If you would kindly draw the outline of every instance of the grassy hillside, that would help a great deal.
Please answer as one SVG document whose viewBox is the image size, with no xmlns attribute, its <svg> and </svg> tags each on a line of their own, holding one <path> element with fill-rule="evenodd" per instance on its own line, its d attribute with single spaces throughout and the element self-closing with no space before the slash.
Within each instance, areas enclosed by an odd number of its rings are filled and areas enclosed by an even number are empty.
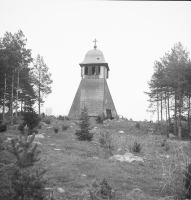
<svg viewBox="0 0 191 200">
<path fill-rule="evenodd" d="M 39 143 L 38 147 L 41 151 L 40 157 L 42 163 L 47 170 L 45 177 L 48 181 L 47 188 L 53 189 L 53 196 L 57 199 L 88 199 L 90 188 L 93 180 L 101 181 L 106 178 L 111 187 L 116 190 L 116 199 L 162 199 L 177 194 L 172 190 L 177 186 L 173 186 L 174 182 L 177 182 L 173 175 L 177 165 L 185 168 L 185 159 L 189 159 L 189 154 L 190 150 L 189 143 L 177 140 L 164 142 L 166 135 L 157 134 L 155 124 L 144 122 L 140 122 L 140 128 L 136 128 L 136 122 L 124 120 L 117 120 L 107 121 L 102 124 L 96 124 L 94 120 L 90 120 L 95 132 L 94 138 L 92 142 L 76 140 L 75 132 L 78 128 L 75 120 L 63 121 L 51 118 L 51 124 L 42 123 L 42 128 L 37 131 L 45 136 L 43 139 L 34 139 Z M 128 151 L 135 141 L 141 144 L 142 149 L 140 153 L 131 153 L 144 159 L 144 163 L 135 161 L 131 163 L 110 160 L 109 157 L 118 154 L 122 155 Z M 101 147 L 99 142 L 100 134 L 107 131 L 111 134 L 113 148 L 112 155 L 107 152 Z M 7 132 L 2 134 L 5 141 L 7 137 L 16 137 L 20 133 L 16 130 L 9 129 Z M 70 126 L 66 131 L 62 131 L 62 124 Z M 53 131 L 55 126 L 59 128 L 58 134 Z M 65 189 L 63 193 L 58 192 L 58 188 Z"/>
</svg>

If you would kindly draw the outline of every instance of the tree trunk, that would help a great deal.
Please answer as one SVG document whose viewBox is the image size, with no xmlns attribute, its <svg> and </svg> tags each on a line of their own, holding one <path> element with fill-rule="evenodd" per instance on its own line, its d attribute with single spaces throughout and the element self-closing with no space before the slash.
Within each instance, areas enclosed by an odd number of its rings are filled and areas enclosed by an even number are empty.
<svg viewBox="0 0 191 200">
<path fill-rule="evenodd" d="M 5 108 L 6 94 L 6 74 L 5 72 L 5 77 L 4 82 L 5 80 L 4 85 L 4 93 L 3 106 L 3 122 L 5 119 Z"/>
<path fill-rule="evenodd" d="M 178 122 L 179 120 L 178 127 L 179 127 L 178 130 L 178 137 L 181 138 L 182 137 L 181 132 L 181 117 L 182 103 L 182 97 L 180 94 L 179 100 L 180 104 L 179 102 L 179 118 Z"/>
<path fill-rule="evenodd" d="M 162 115 L 163 115 L 162 108 L 163 107 L 162 104 L 162 93 L 161 95 L 161 125 L 162 123 L 163 118 Z"/>
<path fill-rule="evenodd" d="M 19 70 L 18 68 L 18 72 L 17 76 L 18 74 L 17 80 L 17 84 L 16 97 L 16 119 L 17 117 L 17 111 L 18 107 L 17 109 L 18 105 L 18 97 L 19 83 Z"/>
<path fill-rule="evenodd" d="M 188 129 L 190 133 L 190 93 L 188 96 Z"/>
<path fill-rule="evenodd" d="M 41 93 L 40 92 L 41 88 L 40 85 L 41 81 L 41 77 L 40 70 L 39 68 L 39 89 L 38 87 L 39 91 L 37 92 L 39 92 L 38 96 L 39 94 L 39 100 L 38 104 L 39 110 L 39 117 L 40 115 L 40 104 L 41 100 L 40 102 L 41 95 L 40 97 Z"/>
<path fill-rule="evenodd" d="M 169 127 L 171 123 L 170 114 L 170 109 L 169 96 L 169 91 L 167 96 L 168 106 L 168 119 Z"/>
<path fill-rule="evenodd" d="M 11 89 L 11 103 L 10 107 L 11 117 L 11 124 L 13 124 L 13 97 L 14 83 L 14 71 L 13 69 L 12 76 L 12 82 L 11 86 L 12 84 Z"/>
<path fill-rule="evenodd" d="M 21 114 L 23 110 L 23 108 L 22 103 L 23 105 L 22 99 L 21 102 Z"/>
<path fill-rule="evenodd" d="M 159 124 L 159 101 L 158 92 L 157 95 L 157 121 Z"/>
<path fill-rule="evenodd" d="M 167 98 L 167 95 L 165 91 L 165 104 L 166 116 L 166 125 L 168 125 L 167 114 L 168 111 L 167 106 L 167 100 L 166 102 Z"/>
<path fill-rule="evenodd" d="M 175 104 L 174 117 L 174 125 L 175 135 L 177 135 L 177 110 L 176 97 L 176 92 L 175 95 Z"/>
</svg>

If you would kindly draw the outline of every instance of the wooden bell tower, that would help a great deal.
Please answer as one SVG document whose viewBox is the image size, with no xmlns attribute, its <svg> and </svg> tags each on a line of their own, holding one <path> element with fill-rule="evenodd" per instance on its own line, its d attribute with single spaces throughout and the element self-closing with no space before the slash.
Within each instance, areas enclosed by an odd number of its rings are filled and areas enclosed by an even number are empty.
<svg viewBox="0 0 191 200">
<path fill-rule="evenodd" d="M 105 62 L 105 59 L 103 53 L 99 50 L 97 49 L 96 42 L 96 38 L 94 41 L 94 49 L 87 52 L 87 53 L 84 60 L 81 64 L 80 62 L 81 70 L 81 78 L 82 78 L 74 99 L 68 116 L 71 118 L 79 117 L 81 112 L 81 110 L 84 106 L 85 105 L 88 109 L 88 115 L 91 117 L 96 117 L 104 113 L 105 116 L 109 118 L 113 118 L 117 117 L 117 113 L 111 96 L 107 82 L 107 80 L 109 76 L 109 68 L 108 63 Z"/>
</svg>

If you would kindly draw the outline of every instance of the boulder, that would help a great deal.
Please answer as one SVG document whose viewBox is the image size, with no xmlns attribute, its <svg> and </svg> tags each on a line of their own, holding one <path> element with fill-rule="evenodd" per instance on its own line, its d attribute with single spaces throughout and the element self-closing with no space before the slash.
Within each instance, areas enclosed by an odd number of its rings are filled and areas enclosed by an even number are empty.
<svg viewBox="0 0 191 200">
<path fill-rule="evenodd" d="M 64 193 L 65 192 L 64 189 L 60 188 L 57 188 L 57 191 L 61 193 Z"/>
<path fill-rule="evenodd" d="M 144 161 L 141 157 L 135 156 L 131 153 L 128 152 L 123 155 L 115 155 L 109 158 L 109 160 L 119 161 L 124 162 L 129 162 L 130 163 L 134 161 L 138 161 L 144 163 Z"/>
<path fill-rule="evenodd" d="M 53 149 L 56 151 L 61 151 L 63 149 Z"/>
<path fill-rule="evenodd" d="M 124 131 L 119 131 L 119 133 L 124 133 Z"/>
<path fill-rule="evenodd" d="M 168 135 L 169 139 L 173 139 L 178 138 L 176 136 L 171 133 Z"/>
<path fill-rule="evenodd" d="M 38 145 L 42 145 L 43 144 L 38 141 L 33 141 L 33 143 Z"/>
<path fill-rule="evenodd" d="M 35 138 L 44 139 L 44 135 L 42 134 L 37 134 L 36 133 Z"/>
</svg>

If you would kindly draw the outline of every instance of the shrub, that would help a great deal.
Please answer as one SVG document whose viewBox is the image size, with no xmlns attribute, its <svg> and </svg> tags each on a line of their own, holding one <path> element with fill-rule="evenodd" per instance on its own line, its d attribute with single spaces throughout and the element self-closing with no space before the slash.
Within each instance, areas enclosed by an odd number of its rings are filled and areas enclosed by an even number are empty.
<svg viewBox="0 0 191 200">
<path fill-rule="evenodd" d="M 16 125 L 18 124 L 18 121 L 16 117 L 14 117 L 13 120 L 13 124 Z"/>
<path fill-rule="evenodd" d="M 140 129 L 140 123 L 138 122 L 137 121 L 135 127 L 139 129 Z"/>
<path fill-rule="evenodd" d="M 96 119 L 96 123 L 99 124 L 103 124 L 104 119 L 105 121 L 105 117 L 104 112 L 102 115 L 98 115 Z"/>
<path fill-rule="evenodd" d="M 116 194 L 116 193 L 108 183 L 106 179 L 104 178 L 102 182 L 100 182 L 100 183 L 95 180 L 93 182 L 90 189 L 89 190 L 90 196 L 90 200 L 113 200 L 117 198 L 115 198 Z"/>
<path fill-rule="evenodd" d="M 11 181 L 12 181 L 12 188 L 14 192 L 14 198 L 12 199 L 22 199 L 41 200 L 45 199 L 45 189 L 44 189 L 46 181 L 44 180 L 43 176 L 46 171 L 44 170 L 40 170 L 34 167 L 34 163 L 38 161 L 37 157 L 39 153 L 39 151 L 37 151 L 37 144 L 33 145 L 32 144 L 33 141 L 35 136 L 34 134 L 29 138 L 27 133 L 25 132 L 24 136 L 20 136 L 19 140 L 12 139 L 11 142 L 11 148 L 7 150 L 15 157 L 16 162 L 14 162 L 14 168 Z"/>
<path fill-rule="evenodd" d="M 0 132 L 6 132 L 7 128 L 7 127 L 6 123 L 2 120 L 0 120 Z"/>
<path fill-rule="evenodd" d="M 132 152 L 139 153 L 141 150 L 142 149 L 141 144 L 136 141 L 135 141 L 132 147 L 131 145 L 129 148 L 130 152 Z"/>
<path fill-rule="evenodd" d="M 3 137 L 0 136 L 0 172 L 0 199 L 3 200 L 14 200 L 13 195 L 14 197 L 14 192 L 12 188 L 12 182 L 13 166 L 14 157 L 8 152 L 5 150 L 6 146 L 6 145 L 4 142 Z"/>
<path fill-rule="evenodd" d="M 61 115 L 60 115 L 56 118 L 59 120 L 64 121 L 65 119 L 65 117 Z"/>
<path fill-rule="evenodd" d="M 162 148 L 163 146 L 165 151 L 169 151 L 170 149 L 170 144 L 166 141 L 168 140 L 164 139 L 161 145 Z"/>
<path fill-rule="evenodd" d="M 30 131 L 31 131 L 36 127 L 37 127 L 41 120 L 41 119 L 38 115 L 38 113 L 37 115 L 33 109 L 30 110 L 26 112 L 23 112 L 22 114 L 23 118 L 23 122 L 24 120 L 23 124 L 19 125 L 21 126 L 20 128 L 22 129 L 22 126 L 23 128 L 26 124 Z"/>
<path fill-rule="evenodd" d="M 49 125 L 50 123 L 51 125 L 51 119 L 49 118 L 44 118 L 43 121 L 44 122 Z"/>
<path fill-rule="evenodd" d="M 191 197 L 191 163 L 189 163 L 188 158 L 185 153 L 183 149 L 180 147 L 176 147 L 176 148 L 172 150 L 172 153 L 168 160 L 163 157 L 159 156 L 160 161 L 162 164 L 162 168 L 163 170 L 162 174 L 161 189 L 160 187 L 162 193 L 163 192 L 167 193 L 171 195 L 176 199 L 190 199 Z"/>
<path fill-rule="evenodd" d="M 54 127 L 54 132 L 57 133 L 58 133 L 59 129 L 58 127 Z"/>
<path fill-rule="evenodd" d="M 106 154 L 112 155 L 112 150 L 113 152 L 114 148 L 111 135 L 107 130 L 104 134 L 104 132 L 102 133 L 100 133 L 100 137 L 99 139 L 100 145 L 104 150 Z"/>
<path fill-rule="evenodd" d="M 39 129 L 43 128 L 42 127 L 42 123 L 39 123 L 37 127 Z"/>
<path fill-rule="evenodd" d="M 69 121 L 70 119 L 70 118 L 66 116 L 65 119 Z"/>
<path fill-rule="evenodd" d="M 24 122 L 22 123 L 18 126 L 18 130 L 22 132 L 24 132 L 24 128 L 26 124 Z"/>
<path fill-rule="evenodd" d="M 185 194 L 186 198 L 187 199 L 191 199 L 191 163 L 189 163 L 186 168 L 185 175 L 184 173 L 185 177 L 185 182 L 186 196 Z"/>
<path fill-rule="evenodd" d="M 77 136 L 78 140 L 87 141 L 91 141 L 93 138 L 93 134 L 94 136 L 93 132 L 89 131 L 91 130 L 90 123 L 90 121 L 88 120 L 90 120 L 88 115 L 88 111 L 87 107 L 84 107 L 82 110 L 78 125 L 80 129 L 78 130 L 76 130 L 75 135 Z"/>
<path fill-rule="evenodd" d="M 68 125 L 62 125 L 62 131 L 66 131 L 69 127 Z"/>
</svg>

